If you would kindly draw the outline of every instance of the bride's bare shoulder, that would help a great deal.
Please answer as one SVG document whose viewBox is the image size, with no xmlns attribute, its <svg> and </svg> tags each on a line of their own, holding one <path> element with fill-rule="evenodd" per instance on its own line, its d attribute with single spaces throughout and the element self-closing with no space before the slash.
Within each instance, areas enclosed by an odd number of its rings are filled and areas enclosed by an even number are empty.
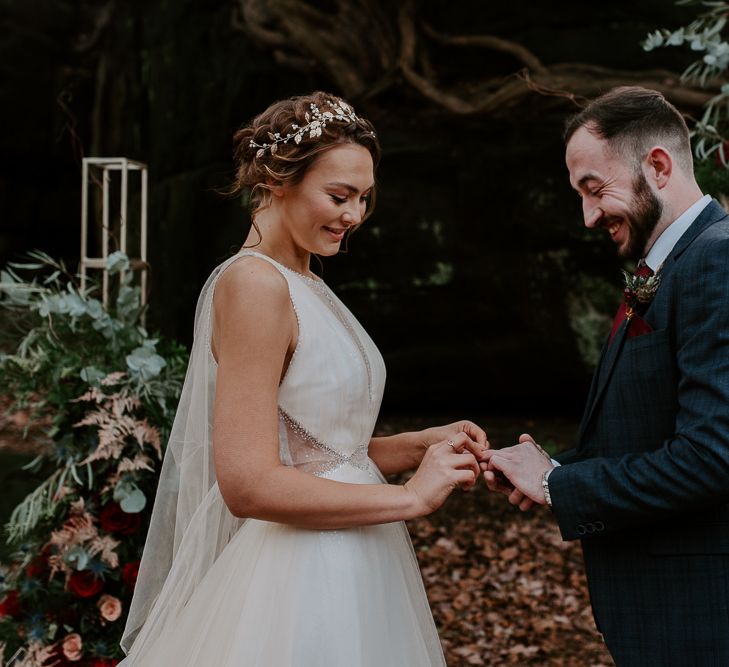
<svg viewBox="0 0 729 667">
<path fill-rule="evenodd" d="M 213 297 L 213 324 L 211 344 L 216 361 L 221 362 L 221 354 L 224 359 L 235 358 L 240 349 L 287 349 L 293 336 L 295 321 L 286 278 L 269 261 L 253 256 L 244 256 L 229 265 L 219 277 Z M 247 346 L 240 346 L 243 340 L 247 341 Z"/>
<path fill-rule="evenodd" d="M 224 270 L 217 282 L 214 295 L 215 305 L 240 305 L 244 303 L 250 306 L 257 304 L 266 304 L 270 307 L 278 303 L 283 304 L 289 303 L 288 286 L 286 279 L 278 269 L 266 260 L 259 257 L 249 255 L 240 257 Z"/>
</svg>

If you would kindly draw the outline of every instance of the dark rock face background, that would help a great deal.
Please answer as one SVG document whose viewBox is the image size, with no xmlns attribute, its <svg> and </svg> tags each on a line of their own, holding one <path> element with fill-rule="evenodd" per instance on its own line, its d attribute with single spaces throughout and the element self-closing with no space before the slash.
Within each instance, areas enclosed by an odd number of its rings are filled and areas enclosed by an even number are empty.
<svg viewBox="0 0 729 667">
<path fill-rule="evenodd" d="M 577 109 L 563 99 L 535 94 L 505 112 L 456 116 L 428 102 L 396 78 L 380 91 L 350 101 L 376 125 L 384 149 L 377 211 L 351 240 L 349 253 L 324 261 L 324 276 L 366 326 L 385 356 L 389 377 L 384 409 L 391 411 L 578 415 L 584 399 L 596 350 L 620 293 L 620 265 L 608 240 L 583 230 L 578 197 L 569 189 L 560 134 L 565 115 Z M 236 128 L 278 98 L 319 89 L 340 92 L 322 70 L 302 72 L 278 62 L 275 53 L 256 44 L 237 26 L 237 4 L 229 0 L 135 0 L 101 3 L 88 0 L 6 0 L 0 4 L 1 129 L 0 196 L 0 261 L 18 260 L 27 249 L 40 248 L 75 265 L 79 256 L 80 156 L 127 156 L 150 165 L 149 240 L 151 268 L 150 327 L 189 343 L 196 296 L 211 268 L 238 248 L 248 229 L 247 214 L 241 202 L 219 196 L 232 174 L 231 137 Z M 527 46 L 545 63 L 578 62 L 626 70 L 662 67 L 680 72 L 692 56 L 682 51 L 644 54 L 639 43 L 649 30 L 680 25 L 693 11 L 662 0 L 641 3 L 615 2 L 586 11 L 582 2 L 533 2 L 423 2 L 416 8 L 425 22 L 448 34 L 495 34 Z M 481 50 L 437 51 L 440 81 L 477 85 L 482 76 L 513 76 L 520 66 L 506 55 Z M 326 14 L 342 3 L 314 2 Z"/>
</svg>

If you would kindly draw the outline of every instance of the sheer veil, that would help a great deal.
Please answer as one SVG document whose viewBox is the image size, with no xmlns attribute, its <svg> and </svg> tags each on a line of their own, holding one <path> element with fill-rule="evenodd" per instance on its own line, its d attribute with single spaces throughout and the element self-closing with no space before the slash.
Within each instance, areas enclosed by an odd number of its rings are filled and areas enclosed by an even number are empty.
<svg viewBox="0 0 729 667">
<path fill-rule="evenodd" d="M 141 659 L 153 641 L 176 617 L 223 549 L 244 521 L 233 516 L 223 501 L 215 478 L 212 454 L 212 409 L 215 390 L 216 365 L 210 348 L 212 304 L 215 285 L 222 272 L 243 255 L 239 253 L 225 261 L 215 269 L 204 285 L 196 307 L 193 344 L 185 380 L 162 466 L 158 488 L 135 589 L 121 643 L 123 650 L 134 660 Z"/>
</svg>

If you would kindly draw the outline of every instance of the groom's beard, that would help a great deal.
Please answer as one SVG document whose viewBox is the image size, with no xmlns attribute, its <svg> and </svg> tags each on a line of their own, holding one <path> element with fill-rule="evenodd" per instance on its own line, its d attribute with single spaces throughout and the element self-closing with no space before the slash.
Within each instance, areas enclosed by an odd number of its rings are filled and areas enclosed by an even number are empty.
<svg viewBox="0 0 729 667">
<path fill-rule="evenodd" d="M 638 260 L 644 256 L 648 240 L 655 229 L 663 213 L 663 203 L 651 189 L 643 173 L 639 172 L 636 177 L 633 184 L 634 189 L 631 215 L 627 217 L 629 232 L 628 242 L 624 249 L 619 250 L 619 255 L 627 259 Z"/>
</svg>

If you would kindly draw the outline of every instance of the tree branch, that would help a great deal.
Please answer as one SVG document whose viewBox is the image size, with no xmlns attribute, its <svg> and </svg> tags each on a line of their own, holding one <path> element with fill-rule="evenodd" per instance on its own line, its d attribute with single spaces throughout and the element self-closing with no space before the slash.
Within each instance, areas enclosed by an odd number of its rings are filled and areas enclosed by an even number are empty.
<svg viewBox="0 0 729 667">
<path fill-rule="evenodd" d="M 451 114 L 508 117 L 520 105 L 536 94 L 579 105 L 615 86 L 634 84 L 657 89 L 680 108 L 699 109 L 710 99 L 714 92 L 685 85 L 677 74 L 663 70 L 623 71 L 582 63 L 565 63 L 546 65 L 529 49 L 514 41 L 492 35 L 445 35 L 419 20 L 417 0 L 404 0 L 397 6 L 382 0 L 335 0 L 336 11 L 322 12 L 303 0 L 238 0 L 243 21 L 236 27 L 245 31 L 254 41 L 274 51 L 277 61 L 299 70 L 320 69 L 335 84 L 345 97 L 356 99 L 365 94 L 370 96 L 400 80 L 435 106 Z M 444 85 L 439 79 L 439 64 L 433 61 L 425 37 L 445 47 L 483 49 L 512 56 L 523 67 L 516 71 L 474 81 L 450 80 Z"/>
<path fill-rule="evenodd" d="M 427 24 L 422 24 L 425 34 L 443 45 L 486 49 L 505 53 L 513 56 L 526 67 L 535 72 L 542 72 L 545 68 L 539 59 L 527 48 L 513 41 L 490 35 L 466 36 L 447 36 L 440 33 Z"/>
</svg>

